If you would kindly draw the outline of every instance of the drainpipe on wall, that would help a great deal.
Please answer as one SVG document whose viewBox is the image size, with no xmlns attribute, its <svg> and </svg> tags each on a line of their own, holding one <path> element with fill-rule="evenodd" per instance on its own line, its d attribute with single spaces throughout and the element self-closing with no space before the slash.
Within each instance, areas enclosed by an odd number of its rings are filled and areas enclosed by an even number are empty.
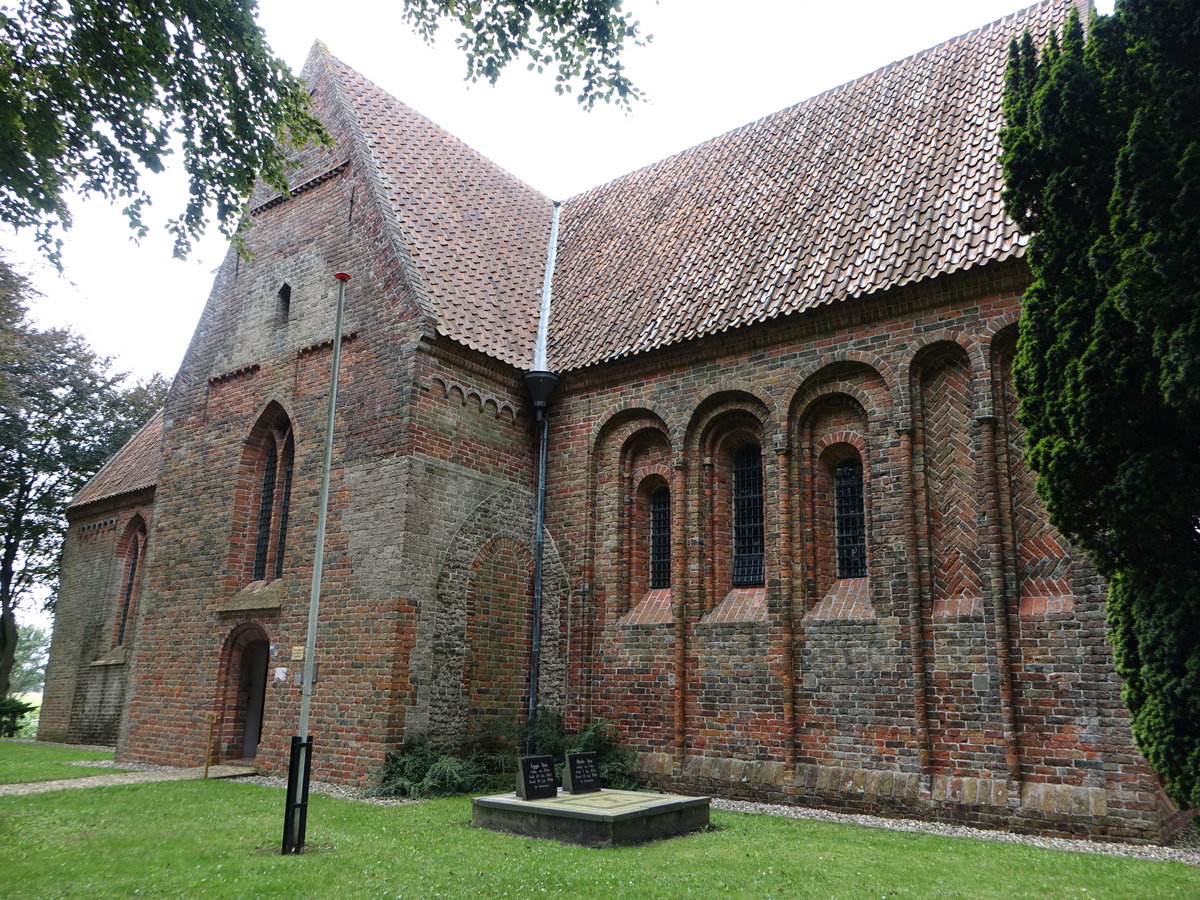
<svg viewBox="0 0 1200 900">
<path fill-rule="evenodd" d="M 545 505 L 548 440 L 548 423 L 546 412 L 549 399 L 559 379 L 557 374 L 548 370 L 546 348 L 557 240 L 560 204 L 554 201 L 537 335 L 535 343 L 533 368 L 523 376 L 532 401 L 539 435 L 538 462 L 534 532 L 534 573 L 531 647 L 529 680 L 528 725 L 533 726 L 538 710 L 538 688 L 540 665 Z M 532 753 L 531 737 L 526 746 L 527 753 Z"/>
</svg>

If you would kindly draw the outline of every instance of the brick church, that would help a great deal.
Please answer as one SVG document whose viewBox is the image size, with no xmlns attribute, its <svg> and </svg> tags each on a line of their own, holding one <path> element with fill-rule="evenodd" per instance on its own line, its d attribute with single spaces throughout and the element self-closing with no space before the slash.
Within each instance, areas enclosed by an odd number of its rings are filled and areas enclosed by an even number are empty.
<svg viewBox="0 0 1200 900">
<path fill-rule="evenodd" d="M 998 136 L 1008 43 L 1027 29 L 1040 41 L 1063 22 L 1076 0 L 1048 0 L 556 205 L 315 45 L 303 72 L 335 147 L 305 150 L 286 197 L 261 187 L 251 200 L 250 258 L 227 255 L 163 410 L 71 502 L 41 738 L 116 742 L 120 759 L 198 765 L 213 721 L 216 753 L 279 773 L 297 725 L 337 290 L 333 272 L 349 272 L 313 705 L 316 777 L 367 785 L 389 751 L 416 734 L 455 744 L 509 729 L 524 717 L 530 689 L 540 427 L 523 376 L 544 367 L 561 377 L 548 403 L 538 702 L 574 723 L 611 722 L 650 783 L 667 789 L 941 819 L 1023 830 L 1161 840 L 1182 821 L 1133 745 L 1104 634 L 1104 585 L 1084 557 L 1047 523 L 1023 459 L 1011 371 L 1021 292 L 1030 281 L 1021 236 L 1002 210 Z M 534 365 L 540 323 L 545 328 L 544 363 Z"/>
</svg>

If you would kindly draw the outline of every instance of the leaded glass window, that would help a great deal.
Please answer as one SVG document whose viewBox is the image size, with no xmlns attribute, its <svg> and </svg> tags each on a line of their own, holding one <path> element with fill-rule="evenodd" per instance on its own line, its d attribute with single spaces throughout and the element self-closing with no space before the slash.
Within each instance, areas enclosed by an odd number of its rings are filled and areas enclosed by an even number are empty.
<svg viewBox="0 0 1200 900">
<path fill-rule="evenodd" d="M 290 438 L 284 446 L 283 477 L 278 534 L 275 555 L 274 577 L 278 578 L 282 576 L 290 507 L 290 491 L 292 483 L 294 456 L 294 446 Z"/>
<path fill-rule="evenodd" d="M 763 489 L 761 454 L 759 446 L 749 442 L 735 452 L 733 464 L 733 567 L 732 582 L 734 586 L 762 585 L 764 577 Z"/>
<path fill-rule="evenodd" d="M 270 437 L 263 465 L 261 493 L 257 520 L 253 580 L 257 581 L 265 578 L 271 535 L 271 526 L 273 517 L 278 456 L 273 437 Z"/>
<path fill-rule="evenodd" d="M 845 458 L 837 464 L 834 471 L 837 570 L 839 578 L 853 578 L 866 576 L 867 570 L 865 530 L 863 464 L 856 458 Z"/>
<path fill-rule="evenodd" d="M 124 641 L 129 617 L 132 607 L 138 580 L 140 559 L 145 533 L 144 529 L 139 529 L 130 538 L 125 581 L 123 589 L 120 610 L 117 626 L 116 638 L 114 646 L 121 646 Z"/>
<path fill-rule="evenodd" d="M 650 497 L 650 589 L 669 588 L 671 583 L 671 556 L 670 549 L 671 533 L 670 510 L 670 488 L 664 485 L 653 491 Z"/>
</svg>

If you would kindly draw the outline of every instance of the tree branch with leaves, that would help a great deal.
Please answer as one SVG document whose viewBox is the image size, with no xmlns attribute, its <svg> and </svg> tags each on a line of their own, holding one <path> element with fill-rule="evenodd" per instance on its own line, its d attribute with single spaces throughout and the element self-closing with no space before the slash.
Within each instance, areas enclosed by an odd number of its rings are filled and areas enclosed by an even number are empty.
<svg viewBox="0 0 1200 900">
<path fill-rule="evenodd" d="M 182 212 L 169 221 L 177 256 L 185 256 L 213 214 L 221 230 L 238 241 L 248 223 L 243 204 L 258 178 L 286 194 L 289 161 L 298 147 L 330 139 L 310 110 L 308 91 L 272 51 L 255 19 L 255 0 L 18 0 L 0 11 L 0 219 L 16 229 L 31 229 L 47 257 L 60 264 L 61 233 L 71 225 L 70 197 L 99 195 L 121 204 L 136 234 L 146 233 L 143 214 L 151 199 L 143 184 L 146 173 L 162 172 L 171 153 L 180 150 L 190 196 Z M 640 95 L 620 63 L 626 44 L 643 41 L 637 22 L 621 11 L 621 0 L 472 0 L 401 0 L 404 17 L 428 41 L 447 22 L 462 28 L 457 43 L 467 60 L 467 78 L 495 82 L 507 65 L 524 58 L 532 69 L 556 68 L 556 91 L 573 94 L 589 109 L 597 100 L 627 103 Z"/>
<path fill-rule="evenodd" d="M 62 329 L 35 329 L 26 318 L 26 305 L 33 292 L 27 280 L 0 259 L 0 697 L 7 693 L 17 642 L 16 609 L 39 595 L 53 600 L 66 521 L 66 504 L 100 468 L 162 404 L 169 384 L 160 376 L 129 388 L 123 383 L 124 376 L 109 372 L 109 360 L 97 356 L 80 337 Z"/>
</svg>

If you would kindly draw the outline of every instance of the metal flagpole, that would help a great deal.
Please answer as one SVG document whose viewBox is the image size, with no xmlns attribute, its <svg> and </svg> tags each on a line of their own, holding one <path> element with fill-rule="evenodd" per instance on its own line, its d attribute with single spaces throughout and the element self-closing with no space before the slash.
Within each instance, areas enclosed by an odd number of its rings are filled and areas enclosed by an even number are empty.
<svg viewBox="0 0 1200 900">
<path fill-rule="evenodd" d="M 334 427 L 339 378 L 345 287 L 350 275 L 337 272 L 334 277 L 339 281 L 332 352 L 331 381 L 329 392 L 314 562 L 308 616 L 298 732 L 292 739 L 282 853 L 302 853 L 304 844 L 313 742 L 308 732 L 315 667 L 316 630 L 321 586 Z"/>
</svg>

